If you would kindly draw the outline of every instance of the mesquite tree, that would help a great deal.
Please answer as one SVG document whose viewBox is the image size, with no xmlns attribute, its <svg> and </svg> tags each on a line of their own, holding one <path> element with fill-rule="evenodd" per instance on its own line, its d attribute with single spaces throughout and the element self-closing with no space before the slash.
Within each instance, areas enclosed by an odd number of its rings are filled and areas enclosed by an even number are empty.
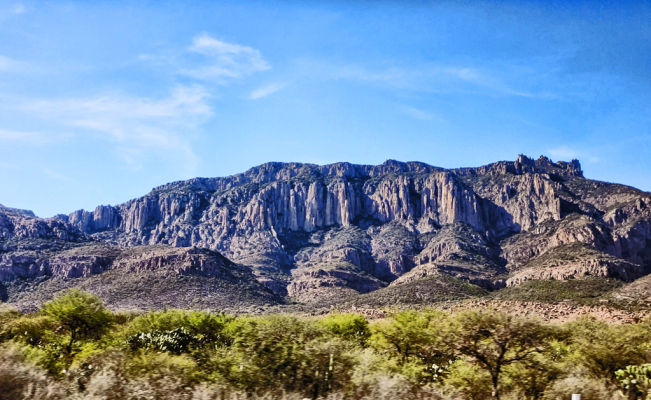
<svg viewBox="0 0 651 400">
<path fill-rule="evenodd" d="M 45 303 L 42 309 L 42 313 L 52 318 L 59 327 L 58 331 L 62 333 L 69 333 L 70 337 L 69 341 L 65 348 L 68 357 L 71 358 L 74 343 L 80 339 L 87 337 L 100 335 L 111 324 L 112 316 L 110 312 L 104 308 L 102 300 L 97 296 L 75 289 L 71 289 L 49 302 Z"/>
<path fill-rule="evenodd" d="M 466 312 L 460 314 L 452 320 L 444 339 L 450 348 L 454 350 L 458 355 L 467 357 L 490 374 L 492 386 L 492 396 L 495 400 L 500 398 L 500 376 L 506 366 L 518 363 L 522 368 L 526 368 L 535 355 L 548 350 L 553 332 L 552 329 L 535 321 L 517 318 L 499 313 L 488 313 Z"/>
</svg>

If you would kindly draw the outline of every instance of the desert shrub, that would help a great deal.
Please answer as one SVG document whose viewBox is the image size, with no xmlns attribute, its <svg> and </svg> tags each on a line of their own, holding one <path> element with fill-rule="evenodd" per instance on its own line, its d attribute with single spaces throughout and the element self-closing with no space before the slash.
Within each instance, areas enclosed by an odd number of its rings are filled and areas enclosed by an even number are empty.
<svg viewBox="0 0 651 400">
<path fill-rule="evenodd" d="M 14 320 L 18 319 L 24 315 L 17 310 L 7 307 L 0 303 L 0 343 L 10 339 L 8 335 L 8 330 L 11 324 Z"/>
<path fill-rule="evenodd" d="M 14 341 L 34 346 L 42 346 L 53 340 L 52 335 L 53 334 L 54 322 L 50 317 L 39 315 L 25 315 L 11 321 L 6 324 L 5 329 L 5 337 Z"/>
<path fill-rule="evenodd" d="M 512 364 L 505 368 L 504 373 L 510 387 L 510 391 L 517 399 L 536 400 L 542 399 L 545 392 L 553 383 L 564 375 L 563 365 L 555 362 L 541 354 L 537 354 L 522 363 Z"/>
<path fill-rule="evenodd" d="M 437 381 L 446 371 L 448 367 L 455 357 L 441 340 L 441 329 L 446 325 L 447 316 L 440 312 L 428 310 L 422 312 L 411 310 L 393 314 L 391 320 L 381 321 L 372 325 L 372 336 L 370 340 L 370 346 L 386 357 L 385 365 L 390 372 L 399 373 L 416 385 L 425 385 Z"/>
<path fill-rule="evenodd" d="M 580 373 L 555 381 L 551 387 L 547 389 L 543 398 L 546 400 L 568 400 L 571 394 L 581 394 L 581 400 L 615 400 L 620 398 L 616 393 L 611 390 L 603 380 L 597 380 L 584 374 Z"/>
<path fill-rule="evenodd" d="M 8 400 L 19 400 L 36 399 L 51 400 L 64 398 L 64 392 L 58 382 L 47 376 L 45 371 L 29 363 L 23 353 L 14 347 L 2 347 L 0 350 L 0 398 Z"/>
<path fill-rule="evenodd" d="M 349 342 L 354 343 L 362 347 L 366 346 L 368 340 L 371 334 L 368 322 L 364 316 L 360 314 L 333 314 L 319 320 L 318 323 L 330 334 Z"/>
<path fill-rule="evenodd" d="M 138 312 L 132 311 L 118 311 L 113 313 L 113 323 L 117 326 L 123 326 L 127 325 L 131 322 L 136 318 L 143 314 Z"/>
<path fill-rule="evenodd" d="M 127 355 L 120 350 L 110 349 L 105 351 L 92 354 L 86 357 L 78 357 L 75 364 L 68 369 L 64 377 L 70 392 L 80 394 L 84 394 L 92 398 L 97 397 L 109 399 L 118 399 L 125 398 L 126 388 L 128 381 L 126 375 L 126 365 Z"/>
<path fill-rule="evenodd" d="M 625 368 L 630 365 L 639 365 L 651 361 L 651 348 L 649 344 L 650 330 L 648 324 L 616 325 L 611 325 L 593 318 L 583 318 L 567 325 L 568 329 L 572 332 L 571 340 L 575 361 L 584 367 L 593 378 L 606 380 L 609 385 L 617 386 L 616 372 Z"/>
<path fill-rule="evenodd" d="M 345 387 L 350 378 L 353 363 L 353 359 L 348 350 L 349 346 L 340 339 L 329 337 L 319 325 L 311 320 L 300 320 L 294 317 L 276 315 L 256 318 L 239 318 L 228 326 L 228 330 L 233 340 L 232 345 L 217 352 L 213 359 L 212 366 L 216 379 L 224 381 L 246 392 L 257 393 L 278 391 L 303 393 L 312 397 Z"/>
<path fill-rule="evenodd" d="M 92 356 L 70 368 L 65 376 L 65 380 L 68 384 L 68 391 L 75 395 L 71 397 L 76 400 L 100 399 L 104 400 L 155 399 L 191 399 L 193 387 L 199 382 L 195 375 L 196 371 L 196 366 L 191 359 L 186 356 L 178 356 L 167 353 L 151 353 L 139 352 L 131 356 L 121 351 L 112 349 Z"/>
<path fill-rule="evenodd" d="M 505 368 L 504 372 L 510 383 L 512 392 L 511 395 L 518 399 L 537 400 L 543 398 L 545 392 L 553 385 L 555 381 L 566 376 L 571 365 L 566 364 L 569 358 L 570 352 L 569 346 L 562 340 L 557 339 L 552 341 L 550 345 L 544 352 L 535 354 L 519 363 L 513 364 Z M 565 338 L 564 332 L 561 330 L 557 336 L 559 338 Z"/>
</svg>

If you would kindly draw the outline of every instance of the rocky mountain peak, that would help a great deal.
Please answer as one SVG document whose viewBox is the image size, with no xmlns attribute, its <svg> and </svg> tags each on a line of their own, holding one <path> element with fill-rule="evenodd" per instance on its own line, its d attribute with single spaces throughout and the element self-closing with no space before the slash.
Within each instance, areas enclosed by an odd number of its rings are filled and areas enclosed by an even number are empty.
<svg viewBox="0 0 651 400">
<path fill-rule="evenodd" d="M 449 275 L 491 290 L 533 279 L 569 279 L 585 273 L 633 280 L 651 270 L 651 194 L 628 187 L 585 179 L 578 160 L 554 162 L 545 156 L 535 159 L 520 154 L 515 161 L 501 161 L 480 167 L 445 169 L 418 162 L 386 161 L 378 166 L 343 163 L 324 165 L 270 162 L 229 177 L 198 178 L 161 185 L 145 196 L 114 206 L 101 204 L 92 211 L 80 210 L 50 219 L 40 219 L 25 211 L 0 207 L 0 275 L 10 279 L 54 275 L 64 270 L 65 256 L 52 265 L 51 259 L 70 246 L 89 246 L 98 242 L 121 249 L 152 246 L 171 248 L 201 248 L 221 255 L 250 272 L 257 282 L 280 296 L 289 295 L 301 301 L 379 290 L 385 286 L 407 284 L 427 276 Z M 75 258 L 73 271 L 84 271 L 83 276 L 102 273 L 116 265 L 97 255 L 101 266 L 82 266 L 92 258 Z M 196 256 L 183 256 L 172 260 L 189 260 Z M 178 271 L 196 271 L 178 266 Z M 154 268 L 158 260 L 147 264 Z"/>
</svg>

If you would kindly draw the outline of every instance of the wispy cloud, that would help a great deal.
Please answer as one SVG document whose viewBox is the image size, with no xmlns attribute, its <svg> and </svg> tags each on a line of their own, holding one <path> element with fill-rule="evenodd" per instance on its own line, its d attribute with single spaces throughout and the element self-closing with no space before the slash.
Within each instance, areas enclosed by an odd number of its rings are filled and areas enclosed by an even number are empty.
<svg viewBox="0 0 651 400">
<path fill-rule="evenodd" d="M 0 71 L 7 71 L 13 69 L 13 68 L 17 63 L 13 60 L 7 57 L 3 56 L 0 55 Z"/>
<path fill-rule="evenodd" d="M 248 98 L 254 100 L 259 99 L 270 95 L 284 88 L 287 85 L 283 83 L 271 83 L 254 90 L 250 94 Z"/>
<path fill-rule="evenodd" d="M 392 66 L 382 69 L 357 65 L 334 65 L 304 60 L 300 60 L 298 64 L 303 73 L 312 76 L 316 75 L 333 79 L 344 79 L 414 91 L 436 93 L 458 93 L 481 94 L 495 96 L 509 96 L 545 98 L 553 96 L 548 92 L 527 90 L 520 88 L 520 82 L 535 79 L 535 71 L 531 71 L 515 66 L 501 66 L 497 65 L 482 67 L 428 64 L 422 64 L 414 67 Z"/>
<path fill-rule="evenodd" d="M 20 4 L 15 4 L 12 8 L 12 13 L 15 14 L 21 14 L 25 12 L 26 10 L 25 6 L 24 5 L 19 3 Z"/>
<path fill-rule="evenodd" d="M 63 181 L 69 181 L 72 180 L 68 177 L 64 175 L 47 168 L 43 168 L 43 172 L 49 177 L 54 180 Z"/>
<path fill-rule="evenodd" d="M 406 113 L 416 119 L 423 120 L 430 120 L 434 117 L 431 114 L 419 109 L 410 107 L 406 107 L 404 110 Z"/>
<path fill-rule="evenodd" d="M 13 164 L 6 163 L 4 162 L 0 162 L 0 168 L 6 169 L 10 169 L 15 170 L 19 169 L 19 167 Z"/>
<path fill-rule="evenodd" d="M 0 55 L 0 72 L 22 73 L 26 73 L 41 72 L 46 70 L 46 68 L 39 68 L 35 66 L 28 62 L 24 61 L 17 60 L 12 58 Z"/>
<path fill-rule="evenodd" d="M 569 160 L 578 158 L 579 154 L 578 152 L 568 147 L 563 145 L 549 150 L 549 152 L 554 159 L 563 160 Z"/>
<path fill-rule="evenodd" d="M 39 144 L 48 142 L 47 135 L 37 132 L 30 132 L 10 130 L 0 129 L 0 142 L 19 141 L 24 141 L 29 142 L 33 144 Z"/>
<path fill-rule="evenodd" d="M 553 160 L 569 161 L 573 159 L 579 159 L 593 163 L 598 162 L 600 159 L 590 152 L 582 150 L 577 150 L 565 145 L 562 145 L 555 148 L 548 150 Z"/>
<path fill-rule="evenodd" d="M 208 65 L 199 67 L 182 69 L 181 73 L 191 76 L 197 79 L 210 80 L 218 80 L 238 78 L 258 72 L 271 69 L 271 65 L 265 60 L 259 50 L 249 47 L 236 44 L 228 43 L 218 40 L 206 34 L 203 34 L 194 38 L 192 45 L 188 49 L 189 52 L 202 55 L 206 58 Z"/>
<path fill-rule="evenodd" d="M 119 150 L 126 162 L 137 166 L 144 155 L 150 152 L 180 153 L 184 167 L 189 175 L 195 168 L 198 161 L 186 136 L 212 115 L 212 109 L 207 103 L 208 93 L 200 86 L 189 87 L 177 87 L 169 96 L 160 99 L 114 94 L 85 98 L 33 101 L 22 106 L 23 111 L 29 112 L 42 118 L 54 121 L 60 124 L 77 128 L 77 134 L 85 132 L 94 132 L 115 145 Z"/>
</svg>

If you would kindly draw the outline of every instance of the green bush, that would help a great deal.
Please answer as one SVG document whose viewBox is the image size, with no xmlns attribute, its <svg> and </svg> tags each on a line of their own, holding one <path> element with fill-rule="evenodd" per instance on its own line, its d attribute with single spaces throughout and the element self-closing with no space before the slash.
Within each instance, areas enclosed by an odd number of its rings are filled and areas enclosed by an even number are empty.
<svg viewBox="0 0 651 400">
<path fill-rule="evenodd" d="M 285 315 L 243 316 L 176 310 L 138 314 L 124 313 L 114 314 L 104 309 L 98 298 L 79 291 L 71 291 L 46 304 L 39 313 L 23 314 L 11 310 L 0 312 L 0 337 L 5 347 L 0 349 L 0 398 L 89 399 L 245 399 L 414 399 L 462 399 L 481 400 L 501 397 L 506 400 L 564 400 L 572 393 L 581 393 L 583 400 L 616 399 L 618 389 L 632 400 L 648 397 L 651 371 L 651 324 L 646 322 L 619 326 L 585 318 L 560 327 L 493 312 L 445 313 L 433 310 L 396 312 L 371 323 L 359 314 L 334 314 L 323 317 L 301 317 Z"/>
<path fill-rule="evenodd" d="M 367 342 L 371 335 L 369 324 L 365 317 L 360 314 L 333 314 L 319 320 L 319 323 L 328 333 L 341 339 L 347 341 L 357 344 L 362 347 L 366 346 Z"/>
<path fill-rule="evenodd" d="M 409 379 L 412 383 L 420 386 L 435 382 L 445 374 L 450 364 L 456 357 L 443 342 L 441 334 L 442 330 L 447 324 L 447 314 L 431 310 L 419 311 L 412 310 L 394 313 L 390 320 L 380 321 L 372 325 L 372 336 L 370 340 L 371 347 L 386 357 L 385 365 L 388 371 L 400 374 Z"/>
<path fill-rule="evenodd" d="M 583 318 L 567 325 L 572 334 L 570 340 L 576 362 L 583 366 L 593 378 L 606 381 L 609 385 L 618 386 L 616 371 L 625 369 L 628 365 L 640 365 L 651 361 L 651 355 L 650 336 L 651 330 L 648 323 L 644 323 L 629 325 L 611 325 L 593 318 Z"/>
</svg>

